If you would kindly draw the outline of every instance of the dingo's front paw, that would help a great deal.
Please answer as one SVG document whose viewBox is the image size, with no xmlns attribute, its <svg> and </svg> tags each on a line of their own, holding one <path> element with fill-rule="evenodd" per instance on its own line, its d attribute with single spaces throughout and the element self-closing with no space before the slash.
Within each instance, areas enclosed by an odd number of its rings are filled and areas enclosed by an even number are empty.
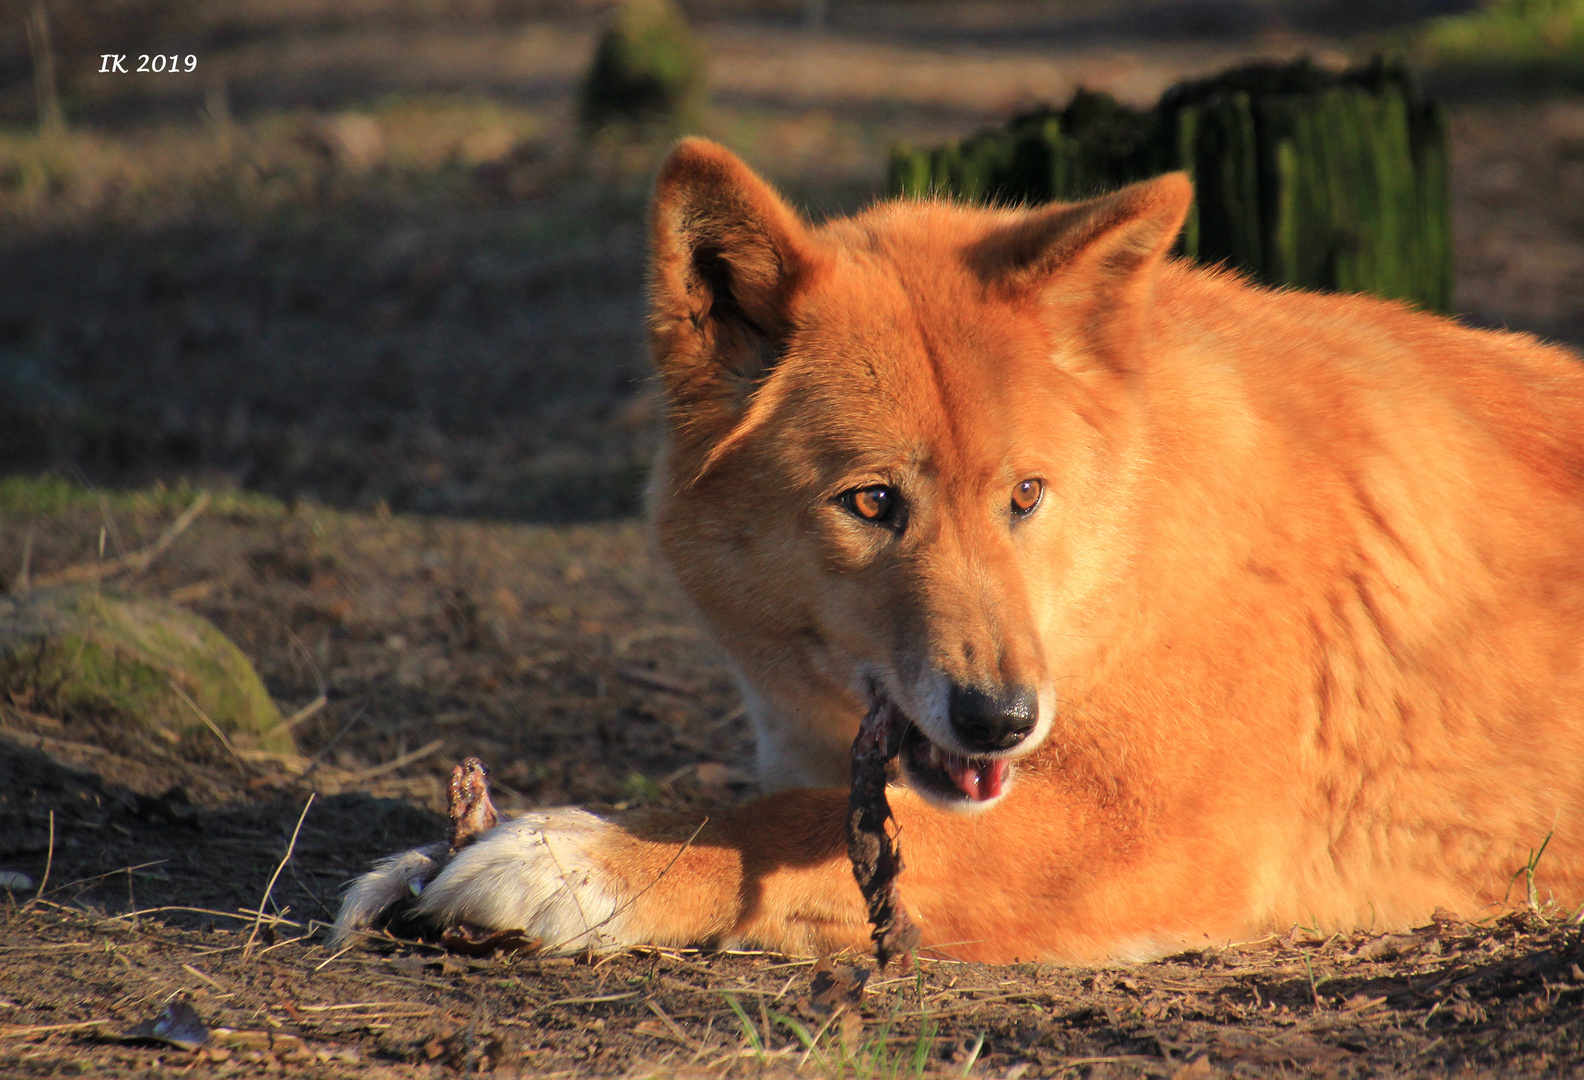
<svg viewBox="0 0 1584 1080">
<path fill-rule="evenodd" d="M 415 913 L 425 920 L 446 927 L 461 923 L 491 929 L 522 931 L 552 953 L 616 947 L 628 942 L 621 932 L 625 907 L 620 905 L 620 885 L 596 851 L 620 832 L 598 816 L 573 807 L 528 814 L 497 824 L 447 859 L 447 845 L 438 844 L 386 858 L 352 885 L 336 921 L 335 940 L 339 943 L 375 922 L 400 900 L 416 895 Z"/>
</svg>

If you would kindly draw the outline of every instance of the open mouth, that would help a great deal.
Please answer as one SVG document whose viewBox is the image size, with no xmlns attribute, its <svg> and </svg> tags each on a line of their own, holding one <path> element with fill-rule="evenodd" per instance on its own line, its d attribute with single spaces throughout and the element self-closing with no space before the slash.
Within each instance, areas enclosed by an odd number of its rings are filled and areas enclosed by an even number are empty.
<svg viewBox="0 0 1584 1080">
<path fill-rule="evenodd" d="M 911 780 L 915 785 L 939 798 L 977 803 L 989 802 L 1001 796 L 1006 788 L 1010 773 L 1010 762 L 1004 758 L 972 757 L 943 750 L 898 711 L 897 715 L 905 723 L 899 756 Z"/>
</svg>

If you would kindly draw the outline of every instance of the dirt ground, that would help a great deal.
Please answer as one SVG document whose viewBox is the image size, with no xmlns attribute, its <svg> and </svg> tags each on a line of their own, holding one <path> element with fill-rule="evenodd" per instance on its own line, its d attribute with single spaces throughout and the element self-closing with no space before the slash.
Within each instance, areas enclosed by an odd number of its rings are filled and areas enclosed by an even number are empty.
<svg viewBox="0 0 1584 1080">
<path fill-rule="evenodd" d="M 819 999 L 812 960 L 755 954 L 649 949 L 575 960 L 453 955 L 431 943 L 392 939 L 332 954 L 321 935 L 342 885 L 378 854 L 444 836 L 442 782 L 455 759 L 477 753 L 493 764 L 503 809 L 568 802 L 668 806 L 695 813 L 750 794 L 747 741 L 729 678 L 687 620 L 634 523 L 551 527 L 381 517 L 223 497 L 148 574 L 113 585 L 190 604 L 241 643 L 287 710 L 328 698 L 295 732 L 312 771 L 241 762 L 217 745 L 187 755 L 69 718 L 0 705 L 0 869 L 28 874 L 33 886 L 0 895 L 0 1074 L 152 1075 L 183 1067 L 219 1074 L 366 1075 L 787 1075 L 1163 1076 L 1569 1075 L 1584 1067 L 1584 930 L 1559 911 L 1494 918 L 1480 912 L 1450 914 L 1409 935 L 1324 937 L 1296 928 L 1279 938 L 1126 968 L 991 967 L 925 959 L 915 974 L 872 975 L 865 993 L 840 994 L 847 956 L 836 963 L 838 1015 Z M 0 524 L 0 551 L 17 552 L 31 530 L 34 575 L 93 559 L 102 526 L 130 551 L 153 539 L 189 495 L 171 491 L 139 499 L 78 496 L 46 513 L 20 508 Z M 181 1001 L 214 1033 L 199 1052 L 125 1036 Z"/>
<path fill-rule="evenodd" d="M 822 975 L 808 958 L 648 949 L 595 958 L 471 957 L 396 938 L 332 955 L 320 934 L 343 884 L 377 855 L 443 836 L 443 778 L 463 755 L 489 761 L 504 811 L 569 802 L 696 811 L 751 796 L 750 747 L 736 690 L 655 562 L 634 511 L 654 432 L 641 343 L 643 190 L 657 147 L 581 148 L 570 127 L 571 94 L 599 12 L 570 2 L 506 18 L 495 4 L 359 3 L 247 0 L 202 42 L 206 81 L 81 89 L 83 160 L 132 162 L 27 188 L 0 142 L 0 473 L 47 470 L 140 489 L 136 495 L 0 481 L 0 581 L 13 582 L 25 556 L 34 576 L 147 544 L 195 495 L 149 479 L 190 476 L 220 492 L 207 512 L 148 573 L 108 586 L 177 600 L 210 618 L 244 649 L 295 724 L 301 762 L 242 762 L 217 745 L 169 747 L 77 718 L 0 702 L 0 869 L 32 884 L 0 893 L 0 1074 L 497 1075 L 1562 1076 L 1584 1073 L 1584 930 L 1564 912 L 1449 913 L 1410 935 L 1324 937 L 1304 931 L 1129 968 L 986 967 L 926 958 L 916 974 L 874 974 L 854 993 L 844 957 Z M 1439 5 L 1278 2 L 831 5 L 823 34 L 802 30 L 800 6 L 694 5 L 714 57 L 712 133 L 741 151 L 817 215 L 857 207 L 878 192 L 890 140 L 950 138 L 1084 83 L 1142 102 L 1173 81 L 1249 56 L 1357 55 L 1383 26 Z M 1451 99 L 1460 310 L 1470 319 L 1584 344 L 1584 96 L 1458 95 Z M 202 1051 L 124 1035 L 179 1002 L 212 1034 Z M 208 153 L 247 172 L 226 198 L 159 174 Z M 386 159 L 356 161 L 358 118 L 374 117 Z M 446 135 L 397 160 L 411 127 Z"/>
</svg>

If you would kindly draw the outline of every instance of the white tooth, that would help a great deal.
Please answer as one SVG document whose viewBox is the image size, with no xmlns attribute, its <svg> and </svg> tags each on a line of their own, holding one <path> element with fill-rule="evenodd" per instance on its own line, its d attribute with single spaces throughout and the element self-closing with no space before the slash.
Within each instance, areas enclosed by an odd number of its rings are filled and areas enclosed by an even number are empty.
<svg viewBox="0 0 1584 1080">
<path fill-rule="evenodd" d="M 933 766 L 940 767 L 941 763 L 941 751 L 937 745 L 931 743 L 929 747 L 928 761 Z"/>
</svg>

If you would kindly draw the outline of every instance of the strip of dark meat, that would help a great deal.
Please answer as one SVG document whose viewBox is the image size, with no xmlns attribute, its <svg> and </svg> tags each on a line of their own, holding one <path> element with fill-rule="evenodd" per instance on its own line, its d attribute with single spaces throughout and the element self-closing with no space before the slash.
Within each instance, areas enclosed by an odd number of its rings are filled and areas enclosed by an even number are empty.
<svg viewBox="0 0 1584 1080">
<path fill-rule="evenodd" d="M 867 904 L 877 962 L 883 969 L 893 957 L 901 959 L 905 969 L 922 938 L 919 930 L 907 914 L 897 890 L 896 879 L 904 867 L 900 850 L 885 826 L 892 816 L 886 793 L 888 765 L 900 751 L 903 724 L 890 701 L 878 700 L 862 721 L 851 751 L 851 783 L 847 829 L 849 854 L 857 881 Z"/>
</svg>

